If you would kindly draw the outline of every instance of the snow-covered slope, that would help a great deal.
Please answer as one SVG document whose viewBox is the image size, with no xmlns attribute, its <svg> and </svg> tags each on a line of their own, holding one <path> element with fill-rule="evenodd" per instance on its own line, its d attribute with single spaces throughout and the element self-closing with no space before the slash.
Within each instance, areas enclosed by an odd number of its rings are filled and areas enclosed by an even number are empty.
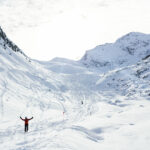
<svg viewBox="0 0 150 150">
<path fill-rule="evenodd" d="M 0 127 L 0 149 L 13 150 L 75 150 L 100 150 L 98 149 L 108 150 L 112 149 L 119 150 L 135 150 L 148 149 L 150 141 L 149 129 L 150 123 L 148 118 L 150 114 L 150 92 L 149 88 L 150 70 L 150 35 L 138 33 L 131 33 L 119 39 L 113 44 L 107 44 L 97 47 L 93 50 L 87 52 L 83 58 L 79 61 L 74 61 L 60 58 L 56 58 L 48 62 L 44 62 L 33 60 L 28 57 L 14 44 L 7 38 L 4 32 L 0 28 L 0 116 L 1 120 Z M 34 118 L 30 123 L 30 128 L 29 133 L 23 134 L 23 123 L 18 116 L 29 117 L 33 116 Z"/>
</svg>

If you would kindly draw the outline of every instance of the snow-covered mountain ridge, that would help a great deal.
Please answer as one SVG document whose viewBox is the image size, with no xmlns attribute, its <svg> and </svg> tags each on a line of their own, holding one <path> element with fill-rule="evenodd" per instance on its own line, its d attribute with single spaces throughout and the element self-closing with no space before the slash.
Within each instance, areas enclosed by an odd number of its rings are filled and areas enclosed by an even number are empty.
<svg viewBox="0 0 150 150">
<path fill-rule="evenodd" d="M 56 58 L 48 62 L 43 62 L 30 59 L 18 48 L 10 41 L 1 29 L 0 40 L 0 116 L 1 120 L 0 127 L 0 149 L 13 150 L 92 150 L 97 150 L 101 149 L 106 150 L 111 150 L 112 148 L 116 150 L 135 150 L 148 149 L 150 141 L 149 130 L 150 123 L 148 118 L 150 114 L 150 80 L 150 60 L 149 53 L 150 47 L 149 43 L 150 36 L 140 33 L 131 33 L 119 39 L 113 44 L 107 44 L 99 46 L 92 50 L 87 52 L 83 58 L 79 61 L 75 61 L 61 58 Z M 35 116 L 30 123 L 29 133 L 23 135 L 23 123 L 18 116 L 27 117 Z"/>
<path fill-rule="evenodd" d="M 12 41 L 8 39 L 6 35 L 3 31 L 1 27 L 0 28 L 0 45 L 5 49 L 9 48 L 14 51 L 17 52 L 21 53 L 22 54 L 26 57 L 27 57 L 20 49 L 17 45 L 15 45 Z"/>
<path fill-rule="evenodd" d="M 141 33 L 132 32 L 124 36 L 119 39 L 114 43 L 107 44 L 98 46 L 95 48 L 91 50 L 86 52 L 86 53 L 81 60 L 82 63 L 88 67 L 94 67 L 98 68 L 103 71 L 107 71 L 112 70 L 119 67 L 124 67 L 130 65 L 132 65 L 136 63 L 147 56 L 150 55 L 150 35 Z"/>
</svg>

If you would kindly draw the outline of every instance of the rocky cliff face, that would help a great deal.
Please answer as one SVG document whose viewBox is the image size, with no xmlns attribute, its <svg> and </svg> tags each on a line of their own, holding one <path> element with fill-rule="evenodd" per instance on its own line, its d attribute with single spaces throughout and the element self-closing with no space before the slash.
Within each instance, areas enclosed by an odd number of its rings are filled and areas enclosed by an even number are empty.
<svg viewBox="0 0 150 150">
<path fill-rule="evenodd" d="M 2 48 L 6 50 L 7 48 L 13 50 L 14 52 L 18 52 L 22 54 L 27 57 L 21 50 L 17 45 L 16 45 L 9 39 L 8 38 L 5 33 L 0 26 L 0 44 L 2 47 L 1 46 L 1 50 Z"/>
</svg>

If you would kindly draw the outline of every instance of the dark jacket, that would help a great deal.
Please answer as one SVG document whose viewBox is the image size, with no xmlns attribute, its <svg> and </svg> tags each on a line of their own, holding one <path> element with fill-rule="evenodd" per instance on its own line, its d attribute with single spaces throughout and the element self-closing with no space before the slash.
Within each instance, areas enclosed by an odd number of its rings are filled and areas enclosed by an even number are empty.
<svg viewBox="0 0 150 150">
<path fill-rule="evenodd" d="M 33 119 L 33 117 L 29 119 L 28 118 L 22 119 L 22 117 L 19 118 L 24 121 L 26 126 L 27 124 L 28 126 L 29 120 Z"/>
</svg>

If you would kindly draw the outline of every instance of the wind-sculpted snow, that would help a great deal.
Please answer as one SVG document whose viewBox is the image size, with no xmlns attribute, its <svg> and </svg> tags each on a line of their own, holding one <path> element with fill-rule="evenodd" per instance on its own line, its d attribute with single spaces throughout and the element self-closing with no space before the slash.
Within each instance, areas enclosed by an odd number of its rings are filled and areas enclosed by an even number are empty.
<svg viewBox="0 0 150 150">
<path fill-rule="evenodd" d="M 150 82 L 150 72 L 149 36 L 144 34 L 136 33 L 131 33 L 116 41 L 116 44 L 106 44 L 86 53 L 81 61 L 74 61 L 60 58 L 56 58 L 48 62 L 43 62 L 29 59 L 28 57 L 12 49 L 6 45 L 4 46 L 5 41 L 1 37 L 0 44 L 0 118 L 0 149 L 11 150 L 93 150 L 97 150 L 101 149 L 106 150 L 135 150 L 148 149 L 150 141 L 149 127 L 150 125 L 149 119 L 150 113 L 150 92 L 149 88 Z M 29 124 L 29 132 L 24 134 L 24 122 L 19 117 L 34 117 Z"/>
</svg>

